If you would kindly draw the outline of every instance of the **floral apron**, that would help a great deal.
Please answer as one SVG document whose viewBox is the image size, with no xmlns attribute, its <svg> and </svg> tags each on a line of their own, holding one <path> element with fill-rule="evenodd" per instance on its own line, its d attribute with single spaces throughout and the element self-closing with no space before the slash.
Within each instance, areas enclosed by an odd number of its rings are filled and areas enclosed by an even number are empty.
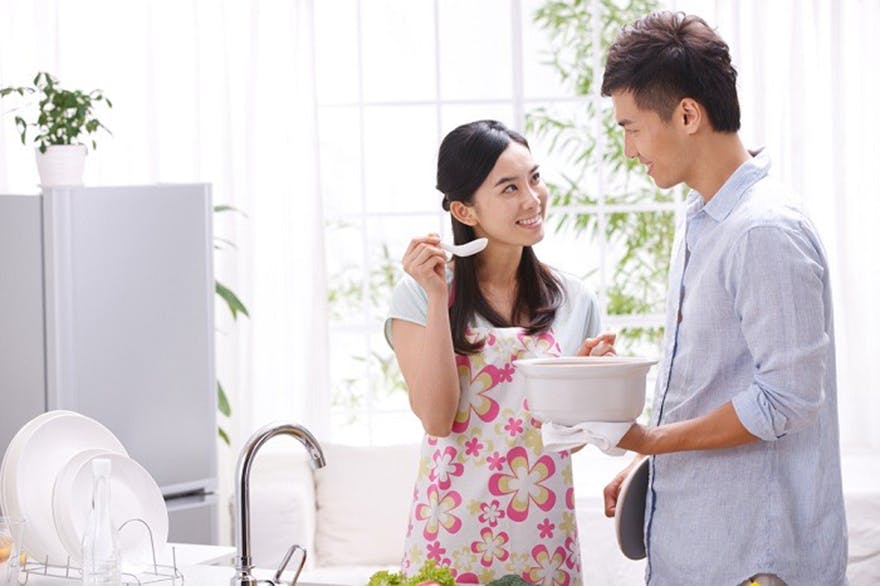
<svg viewBox="0 0 880 586">
<path fill-rule="evenodd" d="M 458 583 L 487 583 L 508 574 L 515 574 L 532 583 L 547 586 L 580 586 L 581 568 L 575 515 L 571 464 L 568 452 L 552 453 L 544 452 L 540 431 L 527 409 L 522 376 L 511 362 L 521 358 L 560 356 L 560 348 L 551 332 L 531 336 L 517 328 L 472 328 L 466 333 L 469 340 L 485 339 L 483 351 L 473 355 L 455 355 L 462 393 L 450 436 L 442 438 L 427 436 L 423 441 L 402 566 L 407 576 L 416 573 L 428 559 L 452 569 Z"/>
</svg>

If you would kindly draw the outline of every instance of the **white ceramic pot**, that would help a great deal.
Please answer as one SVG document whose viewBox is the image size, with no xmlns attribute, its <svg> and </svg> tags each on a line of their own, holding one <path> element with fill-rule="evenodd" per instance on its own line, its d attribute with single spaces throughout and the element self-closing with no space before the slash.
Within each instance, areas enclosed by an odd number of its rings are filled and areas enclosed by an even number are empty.
<svg viewBox="0 0 880 586">
<path fill-rule="evenodd" d="M 641 414 L 645 401 L 646 376 L 650 368 L 656 361 L 632 357 L 566 357 L 518 360 L 513 363 L 524 376 L 529 409 L 536 418 L 544 422 L 551 422 L 563 425 L 574 425 L 592 421 L 619 422 L 632 421 Z"/>
<path fill-rule="evenodd" d="M 46 153 L 41 153 L 38 147 L 36 151 L 36 158 L 38 171 L 40 178 L 41 187 L 74 186 L 79 186 L 83 184 L 83 177 L 87 150 L 85 145 L 54 145 L 47 147 Z"/>
</svg>

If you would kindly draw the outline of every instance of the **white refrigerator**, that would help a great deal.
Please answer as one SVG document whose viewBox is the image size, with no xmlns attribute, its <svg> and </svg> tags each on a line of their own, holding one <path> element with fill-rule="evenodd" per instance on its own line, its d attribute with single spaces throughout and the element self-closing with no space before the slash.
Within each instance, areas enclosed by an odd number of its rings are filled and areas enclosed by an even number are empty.
<svg viewBox="0 0 880 586">
<path fill-rule="evenodd" d="M 53 188 L 39 195 L 0 195 L 0 451 L 4 451 L 16 431 L 28 420 L 46 410 L 69 409 L 97 419 L 118 436 L 131 455 L 152 474 L 166 498 L 170 522 L 170 540 L 198 543 L 218 543 L 216 393 L 214 357 L 211 189 L 206 183 L 146 186 Z"/>
</svg>

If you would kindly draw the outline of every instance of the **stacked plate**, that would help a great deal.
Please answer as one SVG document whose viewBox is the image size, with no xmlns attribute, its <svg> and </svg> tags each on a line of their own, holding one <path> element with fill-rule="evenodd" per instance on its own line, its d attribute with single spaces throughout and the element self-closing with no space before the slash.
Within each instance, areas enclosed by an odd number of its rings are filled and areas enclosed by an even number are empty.
<svg viewBox="0 0 880 586">
<path fill-rule="evenodd" d="M 54 564 L 79 564 L 82 539 L 91 508 L 92 490 L 91 461 L 98 457 L 111 459 L 111 516 L 115 527 L 120 528 L 118 541 L 122 562 L 135 564 L 151 560 L 150 533 L 157 552 L 161 551 L 167 542 L 168 524 L 167 510 L 160 490 L 148 472 L 128 456 L 126 450 L 113 433 L 95 420 L 74 412 L 57 410 L 45 413 L 33 419 L 20 429 L 8 446 L 0 468 L 0 507 L 7 516 L 24 518 L 27 522 L 23 549 L 32 560 Z M 146 526 L 139 522 L 126 522 L 132 519 L 142 519 Z"/>
</svg>

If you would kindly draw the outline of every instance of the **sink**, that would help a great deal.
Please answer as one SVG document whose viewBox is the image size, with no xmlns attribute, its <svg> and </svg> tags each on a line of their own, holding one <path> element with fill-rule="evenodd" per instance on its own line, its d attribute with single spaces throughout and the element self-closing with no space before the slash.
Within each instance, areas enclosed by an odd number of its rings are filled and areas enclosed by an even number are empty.
<svg viewBox="0 0 880 586">
<path fill-rule="evenodd" d="M 216 586 L 220 584 L 228 584 L 235 574 L 235 568 L 228 566 L 197 565 L 182 569 L 186 586 Z M 321 582 L 304 580 L 305 571 L 297 582 L 297 586 L 353 586 L 334 582 Z M 254 568 L 252 572 L 257 579 L 266 580 L 273 578 L 275 571 L 268 569 Z M 291 571 L 283 573 L 282 578 L 289 583 L 293 578 L 295 572 Z"/>
<path fill-rule="evenodd" d="M 258 582 L 274 586 L 294 585 L 298 583 L 299 575 L 306 561 L 307 550 L 297 544 L 292 545 L 284 557 L 274 575 L 265 579 L 254 576 L 251 551 L 250 528 L 250 473 L 255 457 L 268 440 L 280 435 L 288 435 L 299 441 L 306 449 L 309 454 L 312 467 L 316 469 L 325 466 L 326 462 L 319 444 L 313 435 L 306 429 L 299 425 L 281 422 L 268 425 L 255 432 L 247 441 L 240 452 L 236 469 L 235 522 L 236 555 L 234 561 L 236 571 L 228 583 L 232 586 L 257 586 Z M 297 559 L 299 564 L 291 579 L 283 580 L 283 573 L 298 551 L 302 554 Z"/>
</svg>

